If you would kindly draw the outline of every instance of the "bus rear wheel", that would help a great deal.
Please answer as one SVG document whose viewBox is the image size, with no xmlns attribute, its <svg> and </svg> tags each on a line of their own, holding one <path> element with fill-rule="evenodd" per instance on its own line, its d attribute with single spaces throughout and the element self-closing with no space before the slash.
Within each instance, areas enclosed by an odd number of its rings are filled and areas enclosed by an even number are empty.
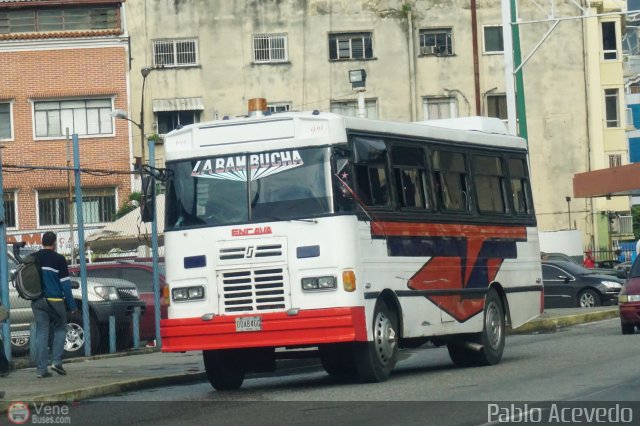
<svg viewBox="0 0 640 426">
<path fill-rule="evenodd" d="M 491 289 L 488 293 L 485 299 L 483 331 L 474 335 L 465 341 L 452 341 L 447 344 L 450 357 L 455 365 L 461 367 L 494 365 L 498 364 L 501 360 L 505 344 L 505 314 L 501 299 L 496 291 Z"/>
<path fill-rule="evenodd" d="M 373 341 L 369 342 L 356 342 L 354 349 L 357 370 L 359 378 L 365 382 L 381 382 L 387 380 L 397 361 L 398 353 L 398 321 L 396 312 L 390 309 L 384 301 L 380 300 L 376 304 L 373 321 Z"/>
<path fill-rule="evenodd" d="M 238 351 L 230 350 L 205 350 L 203 353 L 204 364 L 208 380 L 217 391 L 233 390 L 240 388 L 244 380 L 246 370 L 245 359 Z"/>
</svg>

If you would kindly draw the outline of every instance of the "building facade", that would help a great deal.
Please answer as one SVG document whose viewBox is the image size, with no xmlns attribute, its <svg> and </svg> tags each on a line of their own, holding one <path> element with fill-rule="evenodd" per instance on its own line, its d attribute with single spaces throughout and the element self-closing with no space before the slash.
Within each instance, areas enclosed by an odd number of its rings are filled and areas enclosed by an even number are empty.
<svg viewBox="0 0 640 426">
<path fill-rule="evenodd" d="M 68 134 L 79 134 L 80 167 L 84 169 L 93 169 L 94 173 L 82 173 L 83 215 L 88 229 L 112 221 L 119 206 L 127 200 L 131 190 L 131 149 L 126 122 L 113 119 L 112 112 L 116 108 L 126 109 L 128 104 L 128 77 L 129 62 L 128 47 L 124 32 L 121 2 L 98 0 L 68 1 L 34 1 L 2 0 L 0 4 L 0 139 L 2 153 L 4 202 L 8 241 L 20 240 L 39 245 L 41 233 L 49 229 L 59 233 L 59 251 L 69 253 L 70 221 L 74 220 L 75 209 L 68 201 L 74 198 L 73 174 L 64 169 L 74 163 Z"/>
<path fill-rule="evenodd" d="M 507 120 L 504 43 L 500 0 L 435 0 L 413 1 L 387 0 L 285 0 L 209 1 L 131 0 L 126 3 L 128 32 L 131 42 L 132 64 L 130 117 L 138 114 L 143 96 L 147 135 L 163 134 L 179 126 L 201 121 L 246 114 L 247 99 L 265 97 L 272 112 L 317 109 L 355 115 L 357 94 L 351 89 L 347 71 L 360 68 L 366 70 L 366 116 L 388 120 L 409 121 L 476 115 L 494 116 Z M 586 244 L 609 245 L 612 231 L 602 212 L 629 213 L 629 198 L 605 200 L 572 198 L 573 174 L 628 162 L 625 128 L 621 33 L 624 22 L 624 8 L 619 1 L 573 1 L 553 0 L 546 6 L 530 0 L 518 1 L 520 40 L 523 59 L 524 93 L 516 95 L 525 97 L 534 195 L 540 230 L 582 229 Z M 138 70 L 149 66 L 154 70 L 146 77 L 146 92 L 140 97 L 143 80 Z M 139 139 L 138 129 L 132 126 L 134 141 Z M 156 161 L 162 162 L 161 148 Z"/>
</svg>

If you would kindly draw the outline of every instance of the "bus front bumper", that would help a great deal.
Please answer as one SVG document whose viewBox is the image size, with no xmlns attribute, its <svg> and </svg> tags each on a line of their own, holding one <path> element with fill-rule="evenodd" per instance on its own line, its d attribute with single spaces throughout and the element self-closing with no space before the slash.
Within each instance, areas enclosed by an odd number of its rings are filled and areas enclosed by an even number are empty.
<svg viewBox="0 0 640 426">
<path fill-rule="evenodd" d="M 239 348 L 301 346 L 312 346 L 320 344 L 356 341 L 367 341 L 366 321 L 364 307 L 346 307 L 309 310 L 300 310 L 296 315 L 290 315 L 285 312 L 268 313 L 247 315 L 226 315 L 216 316 L 210 320 L 204 320 L 200 318 L 166 319 L 161 321 L 162 352 L 175 352 Z M 261 316 L 261 331 L 236 331 L 236 318 Z"/>
</svg>

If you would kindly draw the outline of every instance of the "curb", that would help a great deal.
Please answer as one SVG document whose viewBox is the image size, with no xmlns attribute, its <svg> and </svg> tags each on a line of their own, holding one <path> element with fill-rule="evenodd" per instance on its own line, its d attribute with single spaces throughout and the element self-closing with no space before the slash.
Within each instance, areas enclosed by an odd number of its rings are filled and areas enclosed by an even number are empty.
<svg viewBox="0 0 640 426">
<path fill-rule="evenodd" d="M 39 402 L 69 403 L 82 400 L 116 394 L 124 392 L 149 388 L 182 384 L 196 382 L 206 380 L 206 372 L 199 372 L 197 373 L 184 373 L 167 376 L 138 379 L 108 384 L 52 394 L 35 396 L 24 402 L 32 403 Z M 9 406 L 14 401 L 0 401 L 0 413 L 6 412 Z"/>
<path fill-rule="evenodd" d="M 546 318 L 532 321 L 521 326 L 516 329 L 509 330 L 509 334 L 525 334 L 535 332 L 552 332 L 557 330 L 557 329 L 574 325 L 616 318 L 620 315 L 618 309 L 611 309 L 602 311 L 590 312 L 572 315 L 568 315 L 555 318 Z"/>
</svg>

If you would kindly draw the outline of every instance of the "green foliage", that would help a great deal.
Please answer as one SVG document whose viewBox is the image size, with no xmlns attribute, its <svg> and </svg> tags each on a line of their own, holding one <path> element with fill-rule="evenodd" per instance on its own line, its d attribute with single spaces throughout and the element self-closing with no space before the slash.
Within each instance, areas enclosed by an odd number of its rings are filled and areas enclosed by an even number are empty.
<svg viewBox="0 0 640 426">
<path fill-rule="evenodd" d="M 122 217 L 128 213 L 139 207 L 142 195 L 140 192 L 132 192 L 129 196 L 128 200 L 120 207 L 116 213 L 116 220 Z"/>
<path fill-rule="evenodd" d="M 640 205 L 639 205 L 631 207 L 631 212 L 633 220 L 633 229 L 634 235 L 636 240 L 640 238 Z"/>
</svg>

